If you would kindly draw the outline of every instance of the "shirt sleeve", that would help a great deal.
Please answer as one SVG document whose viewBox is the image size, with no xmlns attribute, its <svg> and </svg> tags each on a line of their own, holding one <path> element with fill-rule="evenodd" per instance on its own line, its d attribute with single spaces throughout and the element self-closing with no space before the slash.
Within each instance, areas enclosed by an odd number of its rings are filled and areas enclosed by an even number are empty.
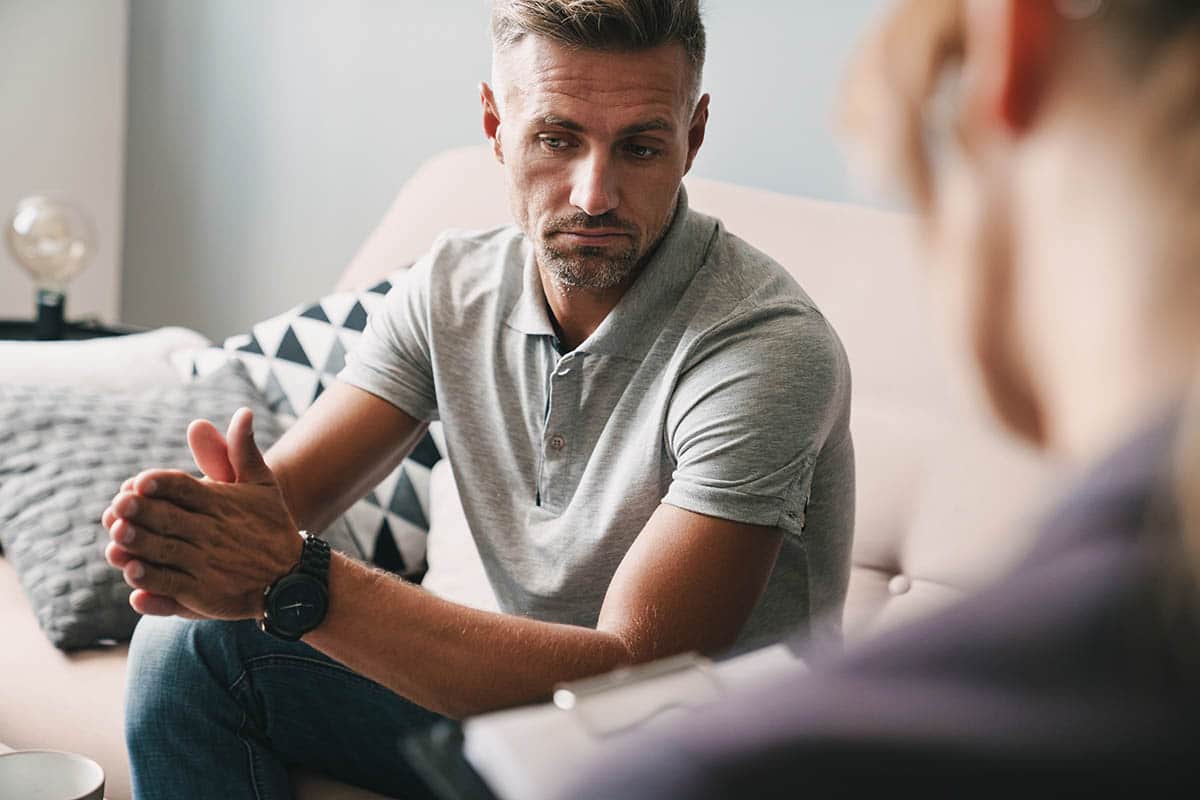
<svg viewBox="0 0 1200 800">
<path fill-rule="evenodd" d="M 390 403 L 419 421 L 430 421 L 437 418 L 437 403 L 430 345 L 431 339 L 429 304 L 433 254 L 418 261 L 396 281 L 382 303 L 370 315 L 362 337 L 357 345 L 347 356 L 347 364 L 337 377 L 340 381 L 364 390 Z"/>
<path fill-rule="evenodd" d="M 698 513 L 747 524 L 802 529 L 816 459 L 834 430 L 849 425 L 850 371 L 841 343 L 823 316 L 813 308 L 791 303 L 757 308 L 742 313 L 699 338 L 676 385 L 668 411 L 667 446 L 675 461 L 672 481 L 663 502 Z"/>
</svg>

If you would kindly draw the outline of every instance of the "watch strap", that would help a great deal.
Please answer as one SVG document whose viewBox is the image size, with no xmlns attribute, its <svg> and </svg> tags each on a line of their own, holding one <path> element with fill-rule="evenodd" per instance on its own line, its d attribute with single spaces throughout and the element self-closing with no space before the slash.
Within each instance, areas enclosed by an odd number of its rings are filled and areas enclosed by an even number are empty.
<svg viewBox="0 0 1200 800">
<path fill-rule="evenodd" d="M 324 586 L 328 587 L 328 579 L 331 557 L 331 549 L 328 543 L 314 535 L 301 531 L 304 541 L 300 562 L 293 571 L 307 574 L 319 580 Z"/>
</svg>

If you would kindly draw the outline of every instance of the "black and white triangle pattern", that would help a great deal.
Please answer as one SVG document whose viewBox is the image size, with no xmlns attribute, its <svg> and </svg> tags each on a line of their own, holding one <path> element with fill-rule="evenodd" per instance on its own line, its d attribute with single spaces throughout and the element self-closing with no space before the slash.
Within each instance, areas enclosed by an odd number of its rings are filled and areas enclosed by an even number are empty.
<svg viewBox="0 0 1200 800">
<path fill-rule="evenodd" d="M 212 347 L 198 353 L 193 362 L 192 374 L 196 379 L 211 373 L 234 357 L 241 361 L 284 429 L 301 416 L 336 378 L 365 329 L 368 316 L 381 304 L 395 276 L 364 291 L 335 293 L 254 325 L 249 333 L 229 337 L 222 348 Z M 333 546 L 369 562 L 416 580 L 424 573 L 426 535 L 428 530 L 429 477 L 432 467 L 441 458 L 440 427 L 435 423 L 408 459 L 345 513 L 339 522 L 325 532 Z"/>
</svg>

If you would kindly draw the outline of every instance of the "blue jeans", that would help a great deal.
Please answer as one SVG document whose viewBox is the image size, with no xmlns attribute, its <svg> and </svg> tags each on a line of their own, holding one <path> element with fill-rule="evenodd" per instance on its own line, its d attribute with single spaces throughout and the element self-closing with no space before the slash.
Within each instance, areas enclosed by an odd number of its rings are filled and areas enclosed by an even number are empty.
<svg viewBox="0 0 1200 800">
<path fill-rule="evenodd" d="M 268 800 L 291 797 L 288 768 L 296 765 L 395 797 L 429 797 L 424 784 L 401 758 L 399 744 L 406 735 L 425 730 L 443 717 L 410 702 L 304 644 L 279 641 L 260 632 L 252 621 L 234 623 L 146 617 L 138 625 L 130 648 L 126 700 L 126 733 L 135 800 L 193 797 Z"/>
</svg>

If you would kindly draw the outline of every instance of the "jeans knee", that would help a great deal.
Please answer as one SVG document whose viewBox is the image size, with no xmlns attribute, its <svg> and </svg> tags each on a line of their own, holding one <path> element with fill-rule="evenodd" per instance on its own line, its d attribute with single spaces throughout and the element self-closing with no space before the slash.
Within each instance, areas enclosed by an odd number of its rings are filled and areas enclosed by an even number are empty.
<svg viewBox="0 0 1200 800">
<path fill-rule="evenodd" d="M 172 617 L 146 617 L 138 622 L 129 650 L 125 699 L 127 741 L 131 743 L 145 735 L 169 729 L 181 708 L 202 706 L 212 701 L 214 691 L 223 692 L 237 676 L 227 674 L 237 670 L 232 625 L 211 621 L 193 621 Z"/>
</svg>

